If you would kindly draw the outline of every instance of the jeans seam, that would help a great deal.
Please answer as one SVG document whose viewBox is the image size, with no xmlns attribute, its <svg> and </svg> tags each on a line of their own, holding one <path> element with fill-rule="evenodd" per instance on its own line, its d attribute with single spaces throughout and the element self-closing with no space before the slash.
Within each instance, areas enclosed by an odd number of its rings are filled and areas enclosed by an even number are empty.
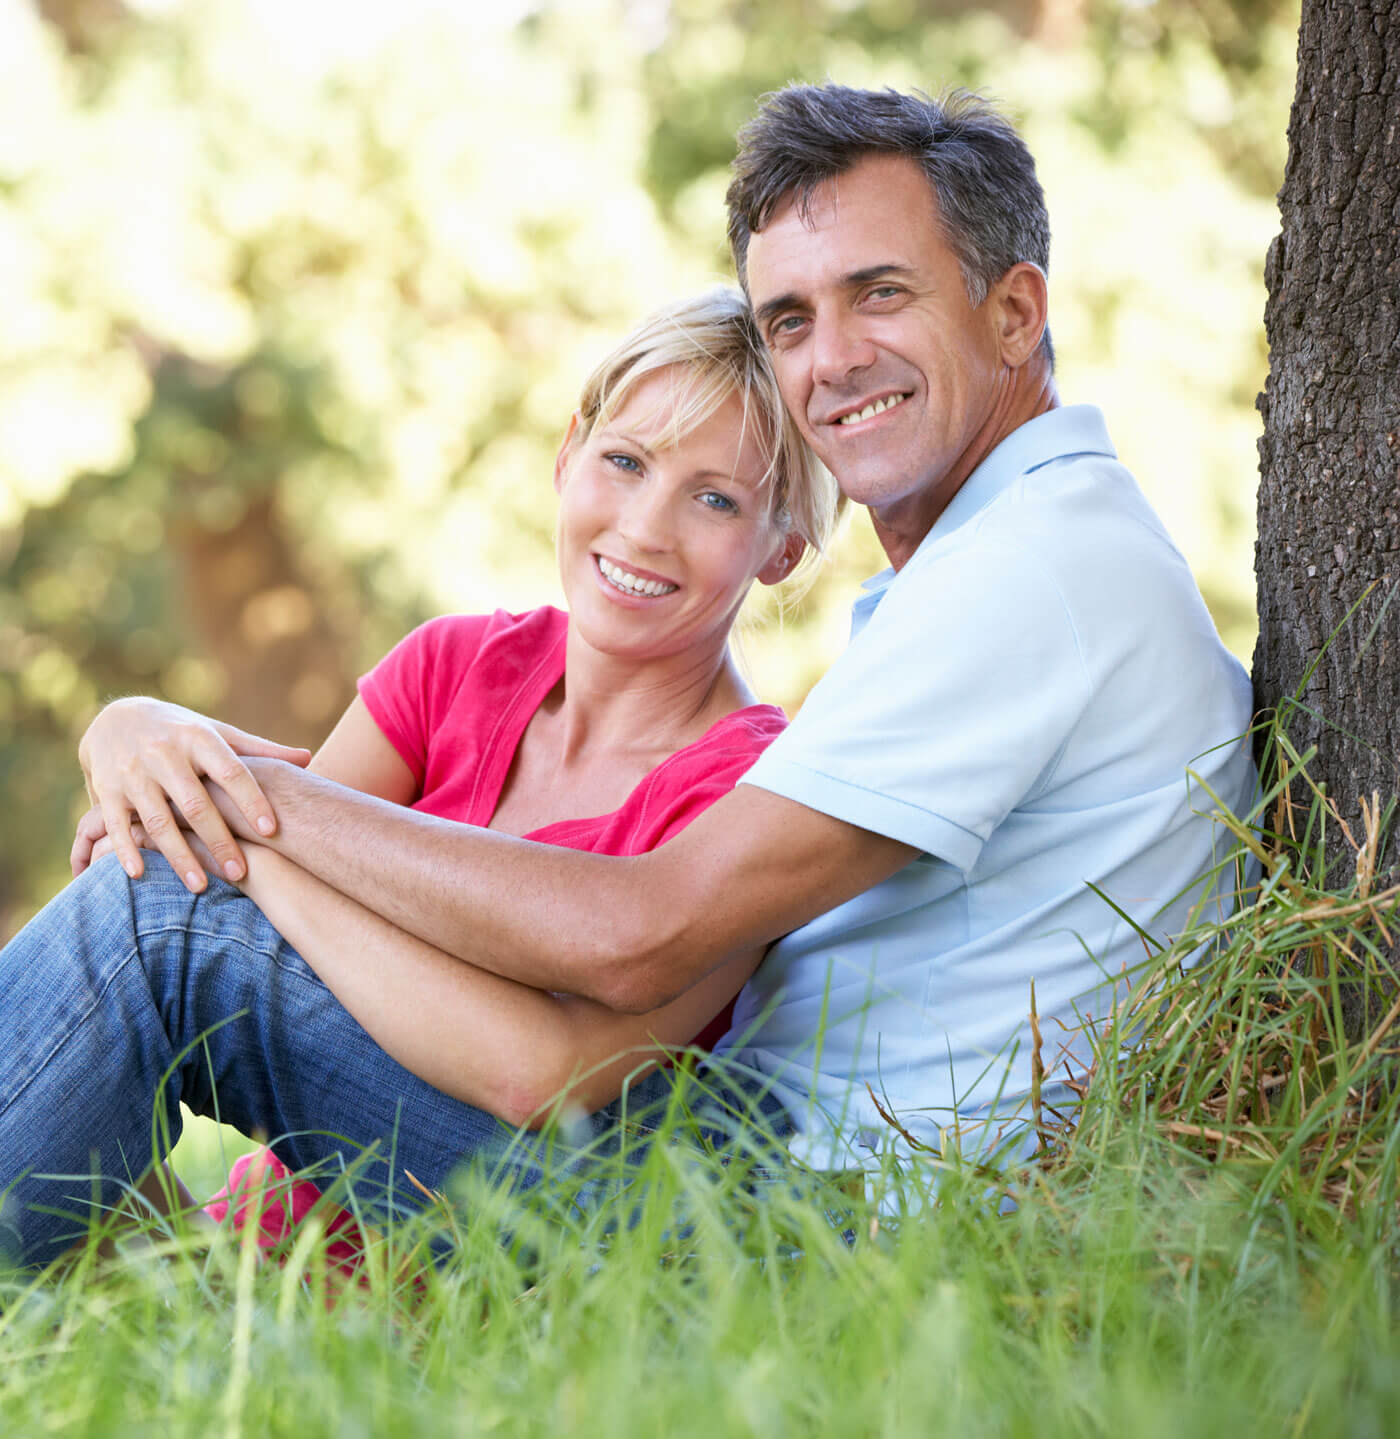
<svg viewBox="0 0 1400 1439">
<path fill-rule="evenodd" d="M 134 944 L 118 964 L 114 965 L 106 982 L 95 996 L 92 1003 L 68 1026 L 63 1034 L 31 1069 L 29 1073 L 0 1104 L 0 1115 L 5 1114 L 51 1063 L 65 1045 L 70 1042 L 102 1003 L 110 989 L 127 965 L 138 956 L 139 948 Z"/>
<path fill-rule="evenodd" d="M 207 931 L 186 923 L 174 923 L 137 931 L 138 948 L 141 940 L 170 933 L 213 941 L 228 947 L 235 947 L 268 960 L 284 972 L 305 979 L 310 979 L 323 988 L 328 988 L 305 959 L 281 935 L 276 935 L 277 943 L 271 946 L 257 943 L 219 930 Z M 286 962 L 279 953 L 282 947 L 290 950 L 300 960 L 300 965 Z"/>
</svg>

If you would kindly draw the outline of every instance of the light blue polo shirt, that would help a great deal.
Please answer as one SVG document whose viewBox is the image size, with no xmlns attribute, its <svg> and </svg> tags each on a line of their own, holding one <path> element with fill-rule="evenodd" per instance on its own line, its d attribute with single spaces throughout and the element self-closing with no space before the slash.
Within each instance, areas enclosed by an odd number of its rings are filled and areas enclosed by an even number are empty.
<svg viewBox="0 0 1400 1439">
<path fill-rule="evenodd" d="M 1238 813 L 1248 812 L 1256 779 L 1247 741 L 1252 692 L 1246 672 L 1222 645 L 1187 565 L 1113 449 L 1098 409 L 1074 407 L 1050 411 L 1016 430 L 972 473 L 902 571 L 879 574 L 855 603 L 851 644 L 744 780 L 923 852 L 895 876 L 778 941 L 740 995 L 732 1028 L 717 1050 L 771 1077 L 800 1132 L 793 1149 L 815 1166 L 844 1168 L 897 1141 L 865 1087 L 921 1142 L 984 1152 L 1025 1108 L 1031 1082 L 1031 981 L 1051 1071 L 1070 1027 L 1106 1009 L 1112 990 L 1103 980 L 1143 961 L 1143 942 L 1107 900 L 1162 940 L 1182 929 L 1203 891 L 1198 881 L 1231 846 L 1190 766 Z M 1063 1100 L 1066 1090 L 1049 1082 L 1045 1102 Z M 1083 1064 L 1082 1042 L 1064 1057 Z"/>
</svg>

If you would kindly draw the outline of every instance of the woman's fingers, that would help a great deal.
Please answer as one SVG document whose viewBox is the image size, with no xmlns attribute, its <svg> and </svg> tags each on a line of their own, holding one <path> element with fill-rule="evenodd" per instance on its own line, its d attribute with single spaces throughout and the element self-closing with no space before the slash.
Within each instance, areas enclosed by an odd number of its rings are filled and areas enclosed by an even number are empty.
<svg viewBox="0 0 1400 1439">
<path fill-rule="evenodd" d="M 222 734 L 209 730 L 195 747 L 191 756 L 194 769 L 223 789 L 256 834 L 266 837 L 274 834 L 277 826 L 273 808 L 250 771 Z M 186 807 L 179 794 L 172 793 L 193 829 L 200 834 L 226 871 L 225 862 L 229 857 L 213 839 L 218 830 L 233 843 L 221 817 L 201 785 L 202 800 L 199 805 L 201 815 L 207 808 L 213 815 L 219 829 L 206 829 Z M 229 874 L 230 879 L 240 877 L 243 860 L 241 852 L 234 843 L 233 855 L 240 867 L 240 876 Z M 268 749 L 283 750 L 287 747 L 269 745 Z M 287 751 L 300 756 L 308 751 Z"/>
<path fill-rule="evenodd" d="M 100 808 L 93 806 L 79 819 L 75 832 L 75 837 L 70 852 L 70 867 L 75 879 L 100 856 L 95 851 L 96 846 L 105 839 L 106 831 Z"/>
<path fill-rule="evenodd" d="M 303 767 L 310 763 L 312 752 L 307 748 L 288 746 L 253 735 L 223 722 L 214 722 L 213 727 L 227 742 L 232 750 L 239 754 L 274 758 Z"/>
<path fill-rule="evenodd" d="M 217 872 L 232 880 L 240 879 L 247 870 L 242 851 L 197 773 L 188 763 L 163 760 L 155 765 L 153 773 L 142 772 L 132 776 L 130 794 L 149 846 L 161 851 L 189 890 L 200 893 L 206 886 L 206 871 L 191 846 L 187 828 L 199 836 L 214 860 Z"/>
<path fill-rule="evenodd" d="M 215 859 L 216 872 L 236 882 L 246 874 L 246 860 L 230 826 L 245 819 L 251 834 L 271 837 L 278 827 L 274 810 L 240 754 L 268 756 L 304 767 L 312 758 L 306 749 L 278 744 L 165 702 L 140 697 L 112 702 L 91 724 L 78 751 L 91 801 L 99 808 L 114 850 L 131 876 L 138 877 L 144 870 L 131 829 L 133 817 L 143 822 L 150 846 L 160 849 L 192 892 L 205 888 L 205 872 L 182 830 L 189 829 L 199 836 Z M 76 840 L 70 862 L 84 867 L 91 862 L 91 848 Z M 227 820 L 215 804 L 210 789 L 223 789 L 233 807 Z"/>
<path fill-rule="evenodd" d="M 131 878 L 138 878 L 144 873 L 144 864 L 131 832 L 132 812 L 124 795 L 119 797 L 107 794 L 98 787 L 98 800 L 105 834 L 123 867 Z"/>
</svg>

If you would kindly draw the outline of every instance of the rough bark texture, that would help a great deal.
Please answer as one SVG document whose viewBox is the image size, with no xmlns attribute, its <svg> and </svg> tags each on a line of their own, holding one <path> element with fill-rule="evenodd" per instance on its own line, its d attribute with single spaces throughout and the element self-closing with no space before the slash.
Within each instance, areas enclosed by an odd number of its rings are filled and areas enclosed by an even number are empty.
<svg viewBox="0 0 1400 1439">
<path fill-rule="evenodd" d="M 1400 794 L 1400 0 L 1304 0 L 1287 168 L 1280 196 L 1282 232 L 1270 249 L 1267 266 L 1270 375 L 1259 405 L 1264 418 L 1256 563 L 1260 633 L 1253 666 L 1257 704 L 1283 713 L 1296 743 L 1321 745 L 1314 771 L 1354 828 L 1361 796 L 1379 792 L 1383 805 Z M 1397 846 L 1393 833 L 1381 868 L 1396 866 Z M 1300 690 L 1301 710 L 1288 702 Z"/>
</svg>

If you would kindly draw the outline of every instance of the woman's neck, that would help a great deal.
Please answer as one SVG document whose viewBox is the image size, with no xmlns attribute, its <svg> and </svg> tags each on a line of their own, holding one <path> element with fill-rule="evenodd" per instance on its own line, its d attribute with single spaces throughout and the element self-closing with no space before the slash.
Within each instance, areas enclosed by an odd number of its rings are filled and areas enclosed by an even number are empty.
<svg viewBox="0 0 1400 1439">
<path fill-rule="evenodd" d="M 671 753 L 698 738 L 721 717 L 756 701 L 742 678 L 726 644 L 713 651 L 700 651 L 648 660 L 634 660 L 596 651 L 569 625 L 561 711 L 562 761 L 565 765 L 601 751 Z"/>
</svg>

